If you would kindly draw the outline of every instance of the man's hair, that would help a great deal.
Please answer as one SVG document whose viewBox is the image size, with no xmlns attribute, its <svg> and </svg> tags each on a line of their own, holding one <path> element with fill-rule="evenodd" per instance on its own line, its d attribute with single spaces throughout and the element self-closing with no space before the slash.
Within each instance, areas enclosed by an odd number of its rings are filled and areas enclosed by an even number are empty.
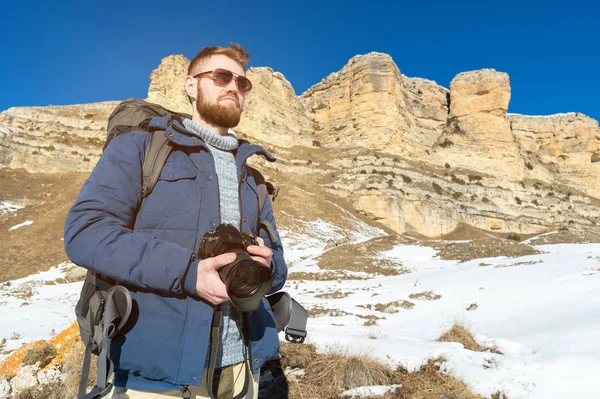
<svg viewBox="0 0 600 399">
<path fill-rule="evenodd" d="M 203 72 L 196 70 L 202 61 L 214 55 L 224 55 L 238 62 L 245 68 L 249 59 L 249 55 L 247 50 L 243 48 L 240 44 L 232 42 L 229 47 L 214 46 L 202 48 L 198 53 L 191 61 L 188 68 L 188 76 L 195 76 L 193 75 Z"/>
</svg>

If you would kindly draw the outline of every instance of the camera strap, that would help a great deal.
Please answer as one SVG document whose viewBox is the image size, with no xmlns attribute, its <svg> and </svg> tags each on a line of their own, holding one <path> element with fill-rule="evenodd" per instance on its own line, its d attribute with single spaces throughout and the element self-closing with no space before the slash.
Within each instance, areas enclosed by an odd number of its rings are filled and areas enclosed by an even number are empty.
<svg viewBox="0 0 600 399">
<path fill-rule="evenodd" d="M 207 381 L 207 391 L 211 399 L 215 399 L 213 395 L 213 385 L 214 375 L 218 353 L 218 348 L 220 340 L 220 334 L 222 319 L 222 315 L 221 304 L 215 306 L 212 323 L 211 332 L 211 339 L 209 363 Z"/>
<path fill-rule="evenodd" d="M 213 320 L 211 330 L 211 338 L 209 364 L 207 372 L 207 391 L 210 399 L 219 399 L 214 396 L 214 383 L 216 363 L 218 355 L 218 351 L 220 339 L 220 332 L 222 325 L 222 314 L 221 305 L 216 305 L 214 309 Z M 248 359 L 244 359 L 244 372 L 245 374 L 244 387 L 241 392 L 233 397 L 233 399 L 245 397 L 252 377 L 251 376 L 250 367 Z"/>
<path fill-rule="evenodd" d="M 273 227 L 270 222 L 263 218 L 259 218 L 259 231 L 261 229 L 260 228 L 264 228 L 268 235 L 271 242 L 273 246 L 277 245 L 278 239 L 278 237 Z"/>
</svg>

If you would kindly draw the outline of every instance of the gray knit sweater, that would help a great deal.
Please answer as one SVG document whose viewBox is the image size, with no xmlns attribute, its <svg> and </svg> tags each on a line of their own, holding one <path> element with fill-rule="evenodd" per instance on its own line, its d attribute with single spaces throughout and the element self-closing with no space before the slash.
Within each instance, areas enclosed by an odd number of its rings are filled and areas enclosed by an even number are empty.
<svg viewBox="0 0 600 399">
<path fill-rule="evenodd" d="M 214 159 L 219 189 L 220 213 L 221 223 L 228 223 L 240 229 L 240 213 L 237 168 L 233 152 L 238 146 L 237 136 L 231 132 L 224 136 L 218 135 L 206 129 L 189 119 L 184 119 L 184 125 L 187 130 L 201 138 L 207 145 Z M 240 330 L 241 321 L 237 311 L 229 300 L 221 305 L 223 316 L 217 363 L 217 367 L 222 367 L 244 361 L 244 345 Z M 208 366 L 208 356 L 206 364 Z"/>
</svg>

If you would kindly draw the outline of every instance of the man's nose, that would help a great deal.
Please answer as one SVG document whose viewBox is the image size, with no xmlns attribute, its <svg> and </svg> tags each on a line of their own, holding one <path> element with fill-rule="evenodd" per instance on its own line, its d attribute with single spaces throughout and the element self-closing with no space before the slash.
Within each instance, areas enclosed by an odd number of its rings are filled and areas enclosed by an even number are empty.
<svg viewBox="0 0 600 399">
<path fill-rule="evenodd" d="M 227 84 L 229 85 L 225 86 L 225 90 L 228 92 L 233 92 L 238 93 L 239 91 L 238 87 L 237 86 L 237 82 L 235 78 L 234 78 Z"/>
</svg>

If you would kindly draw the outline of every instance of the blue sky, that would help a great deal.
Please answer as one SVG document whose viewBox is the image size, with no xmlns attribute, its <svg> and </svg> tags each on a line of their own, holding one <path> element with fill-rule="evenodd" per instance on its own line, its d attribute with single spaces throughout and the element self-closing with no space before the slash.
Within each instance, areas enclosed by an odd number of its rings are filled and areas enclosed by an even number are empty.
<svg viewBox="0 0 600 399">
<path fill-rule="evenodd" d="M 299 94 L 332 72 L 340 70 L 353 55 L 376 51 L 390 54 L 404 75 L 434 80 L 445 88 L 459 72 L 491 67 L 510 75 L 512 94 L 509 112 L 538 115 L 566 112 L 580 112 L 600 120 L 600 4 L 589 1 L 551 2 L 534 4 L 524 1 L 420 2 L 350 1 L 179 1 L 122 1 L 76 2 L 28 1 L 4 3 L 0 15 L 0 111 L 13 106 L 75 104 L 146 96 L 150 74 L 165 56 L 181 53 L 191 59 L 201 47 L 209 45 L 227 45 L 232 41 L 239 42 L 250 51 L 250 66 L 268 66 L 284 74 Z"/>
</svg>

